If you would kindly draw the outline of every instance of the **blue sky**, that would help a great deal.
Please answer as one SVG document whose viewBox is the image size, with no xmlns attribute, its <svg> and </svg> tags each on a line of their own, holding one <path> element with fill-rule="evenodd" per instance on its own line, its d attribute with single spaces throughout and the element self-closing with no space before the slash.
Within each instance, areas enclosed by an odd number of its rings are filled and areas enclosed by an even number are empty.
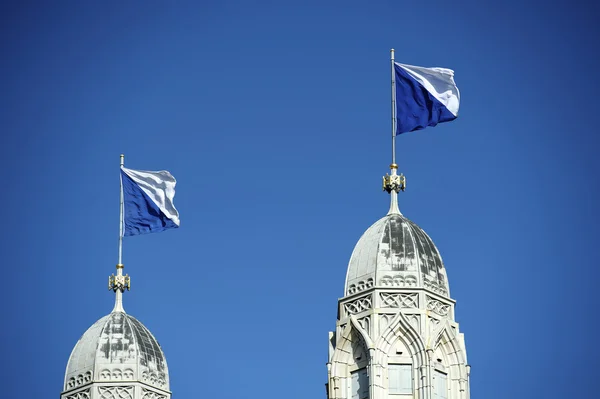
<svg viewBox="0 0 600 399">
<path fill-rule="evenodd" d="M 389 48 L 395 47 L 398 62 L 452 68 L 461 93 L 460 117 L 454 122 L 398 137 L 398 162 L 409 183 L 399 202 L 402 212 L 431 235 L 444 259 L 472 370 L 472 398 L 585 398 L 595 386 L 599 350 L 595 342 L 598 270 L 598 133 L 598 7 L 591 2 L 469 1 L 456 2 L 381 1 L 223 2 L 27 2 L 0 5 L 0 90 L 0 151 L 3 173 L 5 221 L 0 243 L 5 283 L 0 295 L 4 320 L 0 329 L 4 367 L 3 397 L 59 397 L 68 356 L 82 332 L 112 309 L 114 295 L 105 286 L 117 260 L 119 155 L 124 152 L 128 168 L 171 171 L 178 180 L 176 202 L 183 222 L 179 230 L 125 239 L 124 270 L 132 276 L 132 291 L 125 294 L 124 307 L 155 334 L 167 355 L 174 397 L 277 398 L 325 398 L 327 333 L 335 328 L 337 299 L 342 295 L 348 257 L 361 234 L 387 211 L 389 198 L 379 187 L 390 162 Z"/>
</svg>

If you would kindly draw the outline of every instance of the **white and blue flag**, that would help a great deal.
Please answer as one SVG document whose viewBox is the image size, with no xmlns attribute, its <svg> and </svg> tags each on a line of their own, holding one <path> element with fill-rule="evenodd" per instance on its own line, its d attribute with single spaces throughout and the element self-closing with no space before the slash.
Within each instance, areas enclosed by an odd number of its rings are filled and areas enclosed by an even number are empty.
<svg viewBox="0 0 600 399">
<path fill-rule="evenodd" d="M 458 114 L 460 97 L 459 91 L 454 81 L 454 71 L 444 68 L 427 68 L 395 63 L 397 126 L 396 134 L 420 130 L 430 126 L 435 126 L 439 123 L 455 120 Z"/>
<path fill-rule="evenodd" d="M 176 181 L 174 177 L 167 171 L 144 171 L 129 169 L 122 167 L 121 172 L 124 205 L 123 224 L 123 236 L 130 236 L 158 232 L 179 227 L 179 215 L 173 203 Z"/>
</svg>

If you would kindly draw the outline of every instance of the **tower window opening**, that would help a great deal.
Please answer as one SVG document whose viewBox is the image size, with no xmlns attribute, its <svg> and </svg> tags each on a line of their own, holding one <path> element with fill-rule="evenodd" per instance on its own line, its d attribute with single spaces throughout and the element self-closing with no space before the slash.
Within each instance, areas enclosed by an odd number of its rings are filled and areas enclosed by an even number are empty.
<svg viewBox="0 0 600 399">
<path fill-rule="evenodd" d="M 369 399 L 369 383 L 366 369 L 362 368 L 351 373 L 351 387 L 350 385 L 351 392 L 350 399 Z"/>
<path fill-rule="evenodd" d="M 434 379 L 433 384 L 434 392 L 433 399 L 448 399 L 447 390 L 447 375 L 439 371 L 435 370 L 434 373 Z"/>
<path fill-rule="evenodd" d="M 388 367 L 388 372 L 389 394 L 413 394 L 412 373 L 412 364 L 390 364 Z"/>
</svg>

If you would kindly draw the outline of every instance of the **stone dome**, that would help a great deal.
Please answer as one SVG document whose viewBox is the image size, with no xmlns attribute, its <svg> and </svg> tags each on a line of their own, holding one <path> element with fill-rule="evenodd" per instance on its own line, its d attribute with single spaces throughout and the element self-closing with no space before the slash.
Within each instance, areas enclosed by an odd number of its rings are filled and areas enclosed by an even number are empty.
<svg viewBox="0 0 600 399">
<path fill-rule="evenodd" d="M 363 234 L 354 248 L 348 267 L 345 288 L 345 295 L 351 295 L 375 287 L 418 288 L 425 288 L 444 296 L 449 296 L 449 289 L 445 269 L 439 252 L 431 239 L 421 228 L 399 213 L 394 212 L 387 215 L 376 222 Z"/>
<path fill-rule="evenodd" d="M 121 311 L 114 311 L 93 324 L 81 337 L 74 348 L 69 359 L 65 375 L 65 385 L 64 390 L 68 391 L 93 382 L 118 382 L 139 381 L 165 391 L 169 391 L 169 380 L 167 364 L 163 351 L 155 338 L 143 324 L 133 317 Z"/>
</svg>

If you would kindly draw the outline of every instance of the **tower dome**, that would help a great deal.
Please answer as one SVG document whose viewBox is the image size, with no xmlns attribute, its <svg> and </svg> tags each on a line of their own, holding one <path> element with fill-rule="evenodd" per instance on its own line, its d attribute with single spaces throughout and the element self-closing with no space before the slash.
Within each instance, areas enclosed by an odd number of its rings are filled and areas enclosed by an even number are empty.
<svg viewBox="0 0 600 399">
<path fill-rule="evenodd" d="M 171 399 L 168 368 L 164 353 L 155 337 L 140 321 L 125 312 L 122 303 L 122 296 L 125 289 L 130 289 L 130 276 L 122 274 L 123 264 L 118 264 L 117 275 L 112 275 L 109 279 L 109 289 L 115 291 L 115 305 L 111 313 L 96 321 L 80 338 L 72 351 L 67 364 L 64 381 L 64 388 L 60 399 Z"/>
<path fill-rule="evenodd" d="M 90 383 L 99 382 L 115 382 L 124 383 L 138 381 L 164 391 L 169 391 L 169 379 L 166 359 L 162 350 L 156 339 L 146 327 L 135 318 L 121 311 L 114 311 L 96 322 L 84 333 L 75 346 L 69 359 L 65 375 L 65 392 Z"/>
<path fill-rule="evenodd" d="M 425 288 L 444 296 L 449 296 L 449 289 L 444 266 L 439 252 L 430 237 L 417 225 L 405 217 L 398 211 L 392 211 L 387 215 L 380 219 L 367 229 L 356 245 L 350 259 L 347 272 L 345 288 L 345 295 L 350 295 L 374 287 Z"/>
</svg>

